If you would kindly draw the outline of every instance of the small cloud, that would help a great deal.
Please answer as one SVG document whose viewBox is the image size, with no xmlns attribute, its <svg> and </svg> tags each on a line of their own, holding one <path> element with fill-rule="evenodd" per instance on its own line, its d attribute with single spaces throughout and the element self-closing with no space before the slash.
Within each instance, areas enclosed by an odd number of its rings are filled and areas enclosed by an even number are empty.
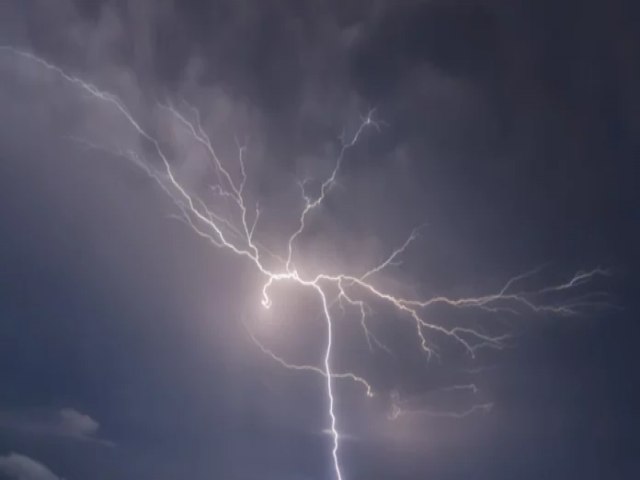
<svg viewBox="0 0 640 480">
<path fill-rule="evenodd" d="M 4 456 L 0 456 L 0 472 L 3 476 L 7 476 L 12 480 L 64 480 L 56 475 L 44 465 L 26 456 L 15 453 L 11 453 Z"/>
<path fill-rule="evenodd" d="M 0 428 L 4 428 L 35 435 L 50 435 L 70 438 L 81 441 L 96 443 L 107 446 L 114 446 L 112 442 L 98 437 L 99 423 L 89 415 L 72 408 L 66 408 L 56 411 L 46 410 L 42 411 L 0 412 Z"/>
<path fill-rule="evenodd" d="M 59 411 L 60 421 L 59 427 L 61 431 L 65 431 L 71 436 L 82 437 L 86 437 L 95 435 L 99 427 L 99 423 L 88 415 L 82 413 L 70 408 L 66 408 Z"/>
</svg>

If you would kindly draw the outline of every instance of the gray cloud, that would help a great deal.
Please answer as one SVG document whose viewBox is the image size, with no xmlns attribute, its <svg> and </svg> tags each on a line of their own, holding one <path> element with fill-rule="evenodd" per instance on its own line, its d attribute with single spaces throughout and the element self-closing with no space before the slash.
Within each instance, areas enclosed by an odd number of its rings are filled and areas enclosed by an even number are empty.
<svg viewBox="0 0 640 480">
<path fill-rule="evenodd" d="M 80 441 L 100 444 L 106 446 L 113 446 L 113 443 L 98 436 L 100 424 L 90 416 L 72 408 L 64 408 L 57 411 L 53 411 L 45 409 L 38 410 L 10 411 L 0 412 L 0 428 L 33 435 L 39 435 L 61 437 Z"/>
<path fill-rule="evenodd" d="M 7 476 L 12 480 L 64 480 L 55 474 L 44 465 L 33 459 L 27 456 L 15 453 L 11 453 L 4 456 L 0 456 L 0 472 Z"/>
<path fill-rule="evenodd" d="M 264 207 L 260 236 L 273 247 L 292 229 L 291 213 L 301 204 L 295 180 L 323 177 L 331 166 L 339 135 L 372 105 L 389 124 L 352 154 L 329 201 L 316 216 L 299 252 L 307 266 L 349 267 L 358 272 L 373 259 L 380 259 L 416 225 L 428 220 L 429 226 L 396 273 L 400 280 L 380 279 L 396 292 L 406 289 L 457 294 L 491 290 L 510 275 L 543 261 L 574 257 L 578 263 L 594 260 L 574 240 L 598 237 L 593 227 L 567 222 L 581 202 L 596 204 L 609 193 L 596 181 L 566 181 L 575 174 L 585 180 L 584 154 L 565 159 L 567 149 L 557 147 L 563 127 L 584 131 L 540 93 L 556 74 L 524 56 L 496 50 L 495 35 L 506 35 L 503 44 L 536 47 L 527 21 L 512 25 L 488 6 L 468 7 L 468 2 L 390 1 L 120 1 L 0 1 L 0 43 L 25 47 L 122 97 L 148 129 L 161 138 L 181 179 L 196 191 L 205 190 L 206 158 L 154 104 L 169 97 L 179 106 L 183 97 L 200 108 L 204 125 L 224 158 L 234 160 L 235 136 L 249 139 L 250 190 Z M 269 445 L 277 452 L 262 463 L 292 455 L 268 434 L 251 448 L 253 424 L 309 432 L 320 432 L 326 424 L 316 381 L 275 375 L 276 369 L 245 342 L 238 313 L 253 315 L 254 281 L 236 260 L 217 253 L 165 218 L 172 208 L 144 176 L 119 159 L 67 142 L 68 135 L 81 136 L 109 148 L 146 148 L 115 112 L 94 103 L 32 65 L 2 54 L 0 69 L 2 177 L 6 185 L 0 215 L 8 219 L 7 236 L 28 252 L 11 271 L 23 272 L 24 265 L 51 266 L 54 285 L 64 278 L 77 279 L 76 291 L 63 301 L 84 313 L 75 318 L 65 305 L 43 329 L 44 347 L 24 364 L 58 365 L 47 356 L 53 347 L 71 352 L 66 375 L 73 378 L 51 388 L 106 392 L 104 400 L 121 407 L 122 432 L 152 450 L 158 438 L 180 438 L 168 450 L 194 442 L 222 456 L 211 461 L 247 464 L 247 469 L 266 470 L 246 460 Z M 0 425 L 20 431 L 104 444 L 97 420 L 74 409 L 41 413 L 0 414 Z M 403 420 L 390 427 L 385 418 L 369 427 L 385 407 L 373 403 L 361 409 L 360 393 L 339 392 L 346 429 L 361 437 L 406 436 L 408 447 L 429 428 Z M 264 329 L 267 338 L 291 350 L 291 358 L 318 360 L 295 329 L 307 326 L 305 305 Z M 402 371 L 372 367 L 363 341 L 339 358 L 346 364 L 355 359 L 362 371 L 428 390 L 422 363 Z M 565 175 L 541 175 L 539 156 L 566 169 Z M 558 199 L 568 199 L 573 207 L 564 208 L 548 230 L 548 207 L 566 204 Z M 35 340 L 35 327 L 17 341 L 16 359 Z M 588 223 L 596 210 L 606 216 L 609 208 L 579 210 Z M 589 114 L 578 116 L 593 132 Z M 570 236 L 559 233 L 562 225 L 571 225 Z M 96 303 L 95 309 L 76 306 L 83 301 Z M 566 144 L 590 145 L 575 137 Z M 404 281 L 419 277 L 423 283 Z"/>
<path fill-rule="evenodd" d="M 61 431 L 68 432 L 69 435 L 79 437 L 87 437 L 95 435 L 99 427 L 99 423 L 88 415 L 81 413 L 74 409 L 70 408 L 66 408 L 59 411 L 60 420 L 60 424 L 59 424 Z"/>
</svg>

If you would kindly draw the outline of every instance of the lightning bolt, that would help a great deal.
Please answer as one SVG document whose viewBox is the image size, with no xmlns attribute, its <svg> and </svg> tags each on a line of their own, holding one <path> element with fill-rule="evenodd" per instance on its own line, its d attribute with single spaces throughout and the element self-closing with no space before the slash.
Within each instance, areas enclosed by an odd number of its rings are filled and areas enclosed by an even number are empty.
<svg viewBox="0 0 640 480">
<path fill-rule="evenodd" d="M 461 419 L 480 411 L 485 412 L 490 412 L 494 405 L 490 402 L 476 403 L 465 409 L 453 410 L 448 410 L 436 409 L 423 405 L 428 403 L 428 398 L 422 398 L 418 397 L 410 398 L 401 398 L 398 392 L 394 390 L 391 394 L 392 403 L 389 418 L 393 420 L 405 415 L 420 415 L 432 417 Z M 468 393 L 475 395 L 479 393 L 478 387 L 474 384 L 466 384 L 462 385 L 454 385 L 437 389 L 434 393 L 438 393 L 443 394 L 459 392 Z M 418 402 L 419 406 L 415 405 Z"/>
<path fill-rule="evenodd" d="M 539 273 L 538 269 L 515 276 L 504 283 L 499 291 L 474 297 L 454 298 L 443 296 L 424 298 L 405 298 L 379 286 L 375 279 L 389 267 L 399 265 L 401 257 L 419 237 L 419 229 L 412 231 L 402 245 L 392 250 L 388 256 L 364 272 L 321 272 L 311 276 L 301 272 L 296 254 L 296 246 L 315 212 L 320 208 L 336 183 L 350 150 L 357 148 L 370 130 L 380 130 L 382 124 L 371 109 L 361 120 L 353 133 L 345 134 L 332 170 L 320 186 L 319 193 L 314 196 L 307 192 L 304 182 L 299 182 L 302 200 L 296 228 L 287 240 L 282 253 L 273 252 L 258 240 L 261 212 L 258 204 L 250 205 L 246 190 L 248 177 L 245 162 L 246 145 L 237 142 L 237 170 L 232 170 L 219 155 L 201 122 L 201 115 L 197 108 L 183 101 L 179 107 L 170 102 L 158 103 L 159 110 L 184 131 L 195 145 L 199 145 L 207 154 L 215 179 L 209 189 L 215 201 L 207 201 L 193 193 L 178 179 L 169 157 L 158 138 L 148 131 L 119 97 L 30 52 L 5 46 L 0 51 L 39 66 L 104 108 L 113 110 L 150 148 L 162 167 L 156 168 L 141 148 L 117 149 L 109 148 L 78 138 L 84 147 L 103 149 L 126 159 L 146 173 L 174 204 L 176 214 L 193 232 L 213 245 L 249 262 L 264 280 L 260 302 L 266 310 L 274 304 L 270 292 L 276 283 L 291 282 L 314 293 L 320 305 L 320 317 L 325 321 L 326 335 L 322 365 L 300 365 L 289 362 L 264 345 L 247 326 L 249 336 L 262 353 L 284 368 L 316 374 L 324 378 L 327 399 L 328 429 L 332 440 L 331 459 L 335 480 L 343 480 L 340 453 L 340 434 L 336 409 L 335 380 L 351 381 L 361 385 L 368 397 L 376 393 L 372 382 L 352 372 L 338 370 L 333 361 L 335 335 L 333 310 L 336 303 L 344 312 L 348 307 L 356 311 L 370 349 L 375 345 L 391 354 L 391 349 L 378 339 L 368 326 L 367 320 L 376 302 L 392 308 L 399 318 L 405 318 L 414 323 L 418 345 L 428 358 L 441 356 L 435 346 L 438 337 L 446 338 L 458 344 L 473 358 L 481 348 L 502 349 L 509 337 L 508 333 L 493 334 L 478 327 L 446 326 L 425 319 L 426 311 L 437 305 L 458 309 L 472 309 L 489 313 L 519 314 L 530 313 L 551 314 L 565 316 L 576 315 L 587 309 L 610 306 L 606 294 L 601 291 L 575 295 L 576 288 L 591 282 L 595 277 L 610 275 L 607 270 L 600 268 L 579 272 L 558 284 L 529 289 L 517 286 L 527 284 Z M 477 404 L 467 410 L 454 412 L 421 411 L 427 415 L 461 417 L 490 409 L 491 404 Z M 398 399 L 394 398 L 391 418 L 410 413 Z"/>
</svg>

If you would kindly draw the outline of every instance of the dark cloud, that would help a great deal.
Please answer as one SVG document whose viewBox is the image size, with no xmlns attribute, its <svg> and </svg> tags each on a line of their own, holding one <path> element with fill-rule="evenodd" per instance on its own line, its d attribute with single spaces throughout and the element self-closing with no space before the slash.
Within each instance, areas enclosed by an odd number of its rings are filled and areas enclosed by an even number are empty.
<svg viewBox="0 0 640 480">
<path fill-rule="evenodd" d="M 236 156 L 235 137 L 248 139 L 249 189 L 264 208 L 261 236 L 274 249 L 295 224 L 293 207 L 300 203 L 297 179 L 322 178 L 329 172 L 343 131 L 349 132 L 372 106 L 383 125 L 350 154 L 338 184 L 301 243 L 300 256 L 311 270 L 321 264 L 361 271 L 371 259 L 380 259 L 416 225 L 427 221 L 420 240 L 386 282 L 398 291 L 461 294 L 495 291 L 507 277 L 545 263 L 544 278 L 603 264 L 616 271 L 612 289 L 628 310 L 576 323 L 515 323 L 519 348 L 481 359 L 480 369 L 455 359 L 448 365 L 428 364 L 413 349 L 409 328 L 388 327 L 384 311 L 375 326 L 400 348 L 395 357 L 369 353 L 365 342 L 345 324 L 345 338 L 359 338 L 338 356 L 373 376 L 385 391 L 401 390 L 415 409 L 432 396 L 463 411 L 468 400 L 437 394 L 448 379 L 479 383 L 483 401 L 496 403 L 491 414 L 459 420 L 407 415 L 389 423 L 390 396 L 363 403 L 360 390 L 340 385 L 339 413 L 351 439 L 344 447 L 349 478 L 578 478 L 633 477 L 635 387 L 629 379 L 638 331 L 628 320 L 637 311 L 633 275 L 636 238 L 639 64 L 631 11 L 622 1 L 581 3 L 473 1 L 277 1 L 245 0 L 123 1 L 0 1 L 0 43 L 32 51 L 122 98 L 147 130 L 160 137 L 180 177 L 197 192 L 206 191 L 207 158 L 156 103 L 170 99 L 187 113 L 183 99 L 199 107 L 204 125 L 224 158 Z M 1 412 L 0 452 L 24 451 L 70 478 L 326 478 L 329 474 L 324 397 L 316 377 L 295 377 L 264 358 L 247 337 L 242 322 L 255 318 L 260 286 L 245 264 L 212 249 L 171 217 L 173 206 L 143 173 L 120 158 L 75 142 L 77 136 L 109 149 L 137 149 L 156 165 L 151 149 L 114 111 L 92 101 L 51 73 L 4 50 L 0 52 L 0 218 L 5 219 L 0 257 L 0 376 L 3 380 Z M 316 361 L 321 357 L 307 299 L 292 291 L 290 309 L 276 310 L 258 332 L 294 360 Z M 0 458 L 0 469 L 20 480 L 58 478 L 30 457 L 9 453 Z M 29 428 L 83 440 L 113 439 L 119 448 L 98 448 L 94 441 L 53 443 L 15 432 Z M 29 414 L 33 405 L 84 405 L 82 409 L 47 410 L 44 421 Z"/>
</svg>

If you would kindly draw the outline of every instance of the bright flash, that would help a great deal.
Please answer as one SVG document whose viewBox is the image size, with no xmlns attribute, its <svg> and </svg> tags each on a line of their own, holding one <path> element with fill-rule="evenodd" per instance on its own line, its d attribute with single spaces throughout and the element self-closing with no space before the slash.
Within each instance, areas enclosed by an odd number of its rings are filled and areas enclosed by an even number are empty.
<svg viewBox="0 0 640 480">
<path fill-rule="evenodd" d="M 125 149 L 111 152 L 127 159 L 148 174 L 172 202 L 179 217 L 192 231 L 215 247 L 249 263 L 263 280 L 260 303 L 266 310 L 273 306 L 272 291 L 274 286 L 282 282 L 292 282 L 314 294 L 319 306 L 319 314 L 325 323 L 324 353 L 321 365 L 298 365 L 290 363 L 266 346 L 248 329 L 249 336 L 263 353 L 284 368 L 315 374 L 324 379 L 327 400 L 328 430 L 332 441 L 331 460 L 335 479 L 343 480 L 340 452 L 341 437 L 335 405 L 334 383 L 340 379 L 354 382 L 362 387 L 367 396 L 376 395 L 375 387 L 369 380 L 337 366 L 333 360 L 335 311 L 350 309 L 359 319 L 363 334 L 370 347 L 389 348 L 368 326 L 372 302 L 382 304 L 394 311 L 398 320 L 408 320 L 414 324 L 417 344 L 428 358 L 440 356 L 435 346 L 439 339 L 446 338 L 458 344 L 473 358 L 481 348 L 502 349 L 509 334 L 491 334 L 479 327 L 452 326 L 427 320 L 425 313 L 433 306 L 445 306 L 455 309 L 471 309 L 491 313 L 519 314 L 533 312 L 561 315 L 576 315 L 584 309 L 605 305 L 599 292 L 574 295 L 575 288 L 609 272 L 599 268 L 579 272 L 560 283 L 530 290 L 519 287 L 527 279 L 536 274 L 536 270 L 510 278 L 498 291 L 473 297 L 455 298 L 440 296 L 425 298 L 405 298 L 383 288 L 377 280 L 381 272 L 396 264 L 418 236 L 418 230 L 411 232 L 403 244 L 391 250 L 386 258 L 362 272 L 322 272 L 307 276 L 297 266 L 296 246 L 307 226 L 332 190 L 350 151 L 364 141 L 368 132 L 379 130 L 381 125 L 372 111 L 362 118 L 355 131 L 344 139 L 329 175 L 321 182 L 319 192 L 314 196 L 307 191 L 304 182 L 300 182 L 301 198 L 297 225 L 279 252 L 268 250 L 258 237 L 261 212 L 259 205 L 249 204 L 247 192 L 247 171 L 244 158 L 246 146 L 238 143 L 236 165 L 232 171 L 227 159 L 220 158 L 212 140 L 201 124 L 200 114 L 196 107 L 187 105 L 180 109 L 170 103 L 158 105 L 165 116 L 181 127 L 192 142 L 205 150 L 215 173 L 215 180 L 211 187 L 215 200 L 205 200 L 192 193 L 177 176 L 161 141 L 143 127 L 131 111 L 119 97 L 96 86 L 31 53 L 7 47 L 0 47 L 4 53 L 35 64 L 55 74 L 80 93 L 87 95 L 105 109 L 111 109 L 119 114 L 120 120 L 138 134 L 151 149 Z M 449 412 L 448 416 L 461 417 L 491 408 L 489 404 L 480 404 L 459 412 Z M 399 398 L 395 398 L 390 416 L 394 418 L 408 412 Z M 150 156 L 161 163 L 161 168 L 155 168 Z M 556 301 L 548 302 L 549 294 L 556 294 Z M 84 142 L 94 148 L 105 147 Z M 435 415 L 445 415 L 437 412 L 425 413 Z"/>
</svg>

